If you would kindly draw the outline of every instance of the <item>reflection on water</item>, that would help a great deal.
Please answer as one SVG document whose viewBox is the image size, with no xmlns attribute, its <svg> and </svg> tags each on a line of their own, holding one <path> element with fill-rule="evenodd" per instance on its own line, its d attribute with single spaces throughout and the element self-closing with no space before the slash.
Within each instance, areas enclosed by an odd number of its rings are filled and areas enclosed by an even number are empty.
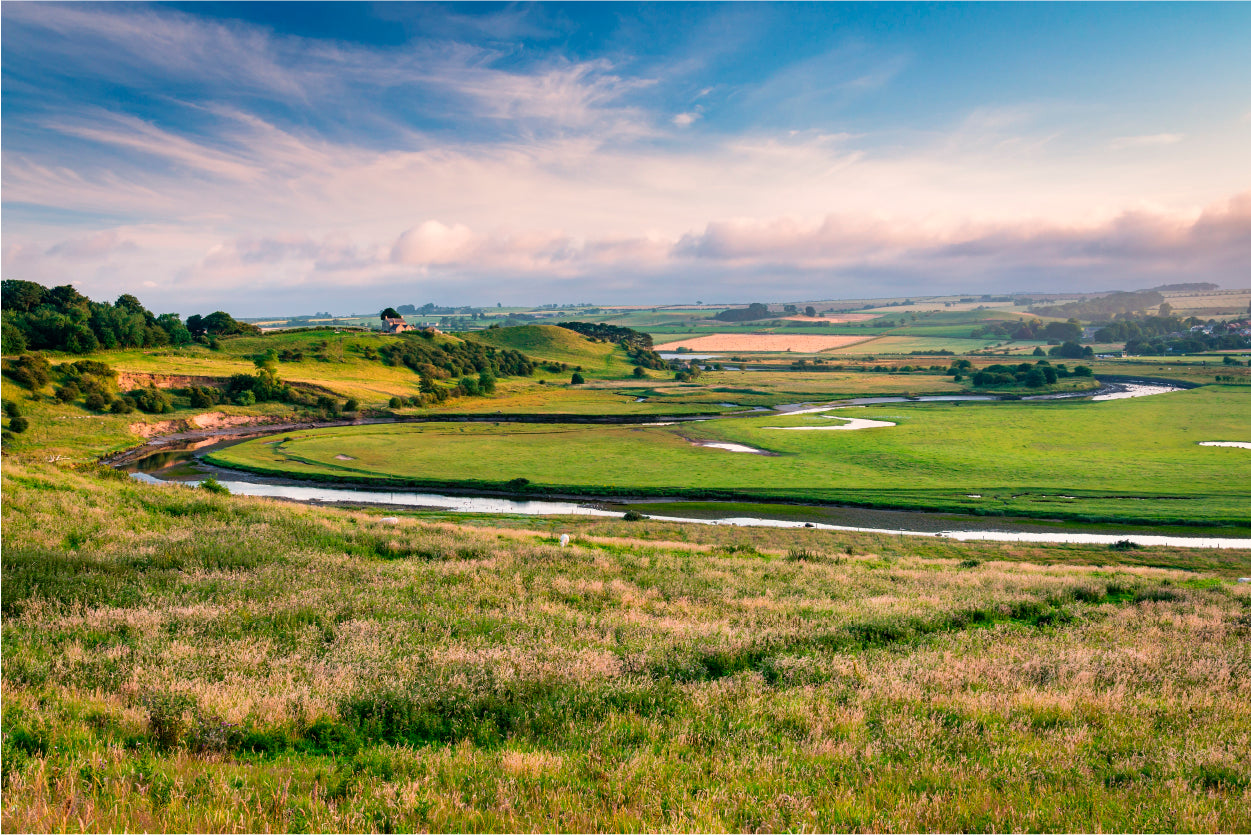
<svg viewBox="0 0 1251 835">
<path fill-rule="evenodd" d="M 567 501 L 517 500 L 497 497 L 457 496 L 413 492 L 360 490 L 304 485 L 278 484 L 249 481 L 226 480 L 219 482 L 233 494 L 285 499 L 314 503 L 362 503 L 444 510 L 453 512 L 491 514 L 592 516 L 621 518 L 624 513 Z M 1112 544 L 1130 537 L 1139 545 L 1163 545 L 1177 547 L 1230 548 L 1251 549 L 1251 539 L 1162 535 L 1130 533 L 1106 534 L 1032 530 L 1028 531 L 992 530 L 926 530 L 853 526 L 753 517 L 696 518 L 679 516 L 651 515 L 653 520 L 709 525 L 814 529 L 895 535 L 921 536 L 982 541 L 1087 544 Z M 914 512 L 878 511 L 902 519 L 929 517 L 932 522 L 950 522 L 950 517 Z M 145 483 L 170 484 L 143 472 L 133 472 L 132 477 Z M 199 482 L 183 482 L 187 486 L 195 486 Z M 698 503 L 704 508 L 713 503 Z"/>
</svg>

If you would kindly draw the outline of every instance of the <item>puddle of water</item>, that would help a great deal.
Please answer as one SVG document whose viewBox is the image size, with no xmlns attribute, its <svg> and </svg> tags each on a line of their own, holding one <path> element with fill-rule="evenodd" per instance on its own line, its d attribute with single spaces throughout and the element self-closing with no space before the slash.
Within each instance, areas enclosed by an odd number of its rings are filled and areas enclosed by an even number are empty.
<svg viewBox="0 0 1251 835">
<path fill-rule="evenodd" d="M 697 446 L 708 448 L 712 448 L 725 450 L 733 452 L 757 454 L 768 454 L 763 450 L 757 449 L 746 445 L 726 442 L 699 442 Z"/>
<path fill-rule="evenodd" d="M 711 359 L 723 355 L 712 353 L 700 353 L 672 352 L 667 351 L 658 353 L 660 357 L 667 360 L 678 359 L 687 360 L 691 359 L 702 360 Z"/>
<path fill-rule="evenodd" d="M 814 426 L 780 427 L 766 427 L 775 429 L 807 431 L 856 430 L 896 426 L 897 424 L 889 421 L 875 420 L 860 418 L 852 418 L 824 415 L 818 416 L 826 419 L 847 421 L 844 425 L 832 426 L 828 425 Z"/>
<path fill-rule="evenodd" d="M 1199 442 L 1199 446 L 1218 447 L 1227 447 L 1234 448 L 1251 449 L 1251 442 L 1223 441 L 1208 441 L 1206 442 Z"/>
<path fill-rule="evenodd" d="M 1137 384 L 1121 384 L 1124 390 L 1097 395 L 1091 398 L 1092 401 L 1102 401 L 1123 399 L 1160 394 L 1182 390 L 1173 386 Z"/>
</svg>

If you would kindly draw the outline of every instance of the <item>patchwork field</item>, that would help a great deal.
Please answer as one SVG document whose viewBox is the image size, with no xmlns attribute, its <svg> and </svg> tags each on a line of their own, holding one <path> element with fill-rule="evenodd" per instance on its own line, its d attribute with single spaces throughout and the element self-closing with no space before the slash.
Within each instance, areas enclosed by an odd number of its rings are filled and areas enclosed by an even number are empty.
<svg viewBox="0 0 1251 835">
<path fill-rule="evenodd" d="M 719 333 L 678 340 L 674 340 L 654 346 L 657 351 L 674 351 L 683 346 L 694 352 L 766 352 L 789 351 L 804 353 L 816 353 L 868 341 L 872 336 L 828 335 L 772 333 L 759 334 L 747 333 L 740 334 Z"/>
</svg>

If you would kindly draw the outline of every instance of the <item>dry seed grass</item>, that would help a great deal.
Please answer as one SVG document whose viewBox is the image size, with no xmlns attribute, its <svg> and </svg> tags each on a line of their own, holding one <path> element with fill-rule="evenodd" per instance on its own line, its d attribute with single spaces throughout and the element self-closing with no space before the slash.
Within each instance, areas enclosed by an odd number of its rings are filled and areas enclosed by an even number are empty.
<svg viewBox="0 0 1251 835">
<path fill-rule="evenodd" d="M 907 554 L 910 540 L 857 540 L 826 532 L 769 532 L 807 538 L 812 560 L 727 551 L 719 537 L 747 532 L 611 523 L 587 529 L 635 537 L 581 537 L 565 550 L 535 533 L 403 521 L 383 528 L 370 513 L 323 510 L 83 478 L 74 474 L 18 465 L 5 470 L 5 829 L 10 830 L 605 830 L 1247 829 L 1248 749 L 1251 745 L 1251 589 L 1229 583 L 1197 588 L 1194 574 L 1146 567 L 1060 565 L 1021 562 L 956 567 L 965 546 L 931 542 L 942 554 Z M 342 721 L 350 700 L 400 694 L 426 705 L 516 700 L 523 712 L 497 737 L 460 736 L 417 745 L 376 743 L 336 756 L 152 747 L 145 697 L 168 692 L 186 695 L 206 715 L 260 731 Z M 44 548 L 44 559 L 90 559 L 57 590 L 23 587 L 13 553 L 20 548 Z M 1066 614 L 1056 625 L 1037 627 L 1011 615 L 1032 607 Z M 951 620 L 979 610 L 998 623 L 976 628 Z M 1143 593 L 1139 603 L 1101 599 L 1110 587 Z M 47 750 L 12 748 L 16 739 L 43 738 Z M 700 543 L 673 545 L 679 531 Z"/>
</svg>

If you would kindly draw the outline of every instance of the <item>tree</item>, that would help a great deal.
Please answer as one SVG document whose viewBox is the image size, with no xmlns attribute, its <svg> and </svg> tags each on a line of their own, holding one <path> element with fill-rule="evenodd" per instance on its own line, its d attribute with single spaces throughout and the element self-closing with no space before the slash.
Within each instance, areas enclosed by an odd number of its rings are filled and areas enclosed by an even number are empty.
<svg viewBox="0 0 1251 835">
<path fill-rule="evenodd" d="M 633 371 L 633 376 L 636 378 L 642 378 L 646 377 L 646 373 L 642 366 L 636 366 Z"/>
<path fill-rule="evenodd" d="M 585 379 L 583 375 L 578 372 L 573 372 L 571 379 L 571 385 L 579 385 L 585 383 Z"/>
<path fill-rule="evenodd" d="M 805 309 L 805 315 L 809 317 L 817 317 L 817 312 L 813 306 L 807 306 Z"/>
<path fill-rule="evenodd" d="M 382 320 L 402 318 L 398 312 L 393 307 L 389 307 L 381 311 L 380 316 L 381 321 Z"/>
<path fill-rule="evenodd" d="M 1040 357 L 1046 356 L 1046 353 L 1041 346 L 1036 347 L 1032 353 L 1033 356 Z"/>
<path fill-rule="evenodd" d="M 496 386 L 496 379 L 489 371 L 484 371 L 479 374 L 478 383 L 480 389 L 483 394 L 490 394 L 494 393 Z"/>
</svg>

